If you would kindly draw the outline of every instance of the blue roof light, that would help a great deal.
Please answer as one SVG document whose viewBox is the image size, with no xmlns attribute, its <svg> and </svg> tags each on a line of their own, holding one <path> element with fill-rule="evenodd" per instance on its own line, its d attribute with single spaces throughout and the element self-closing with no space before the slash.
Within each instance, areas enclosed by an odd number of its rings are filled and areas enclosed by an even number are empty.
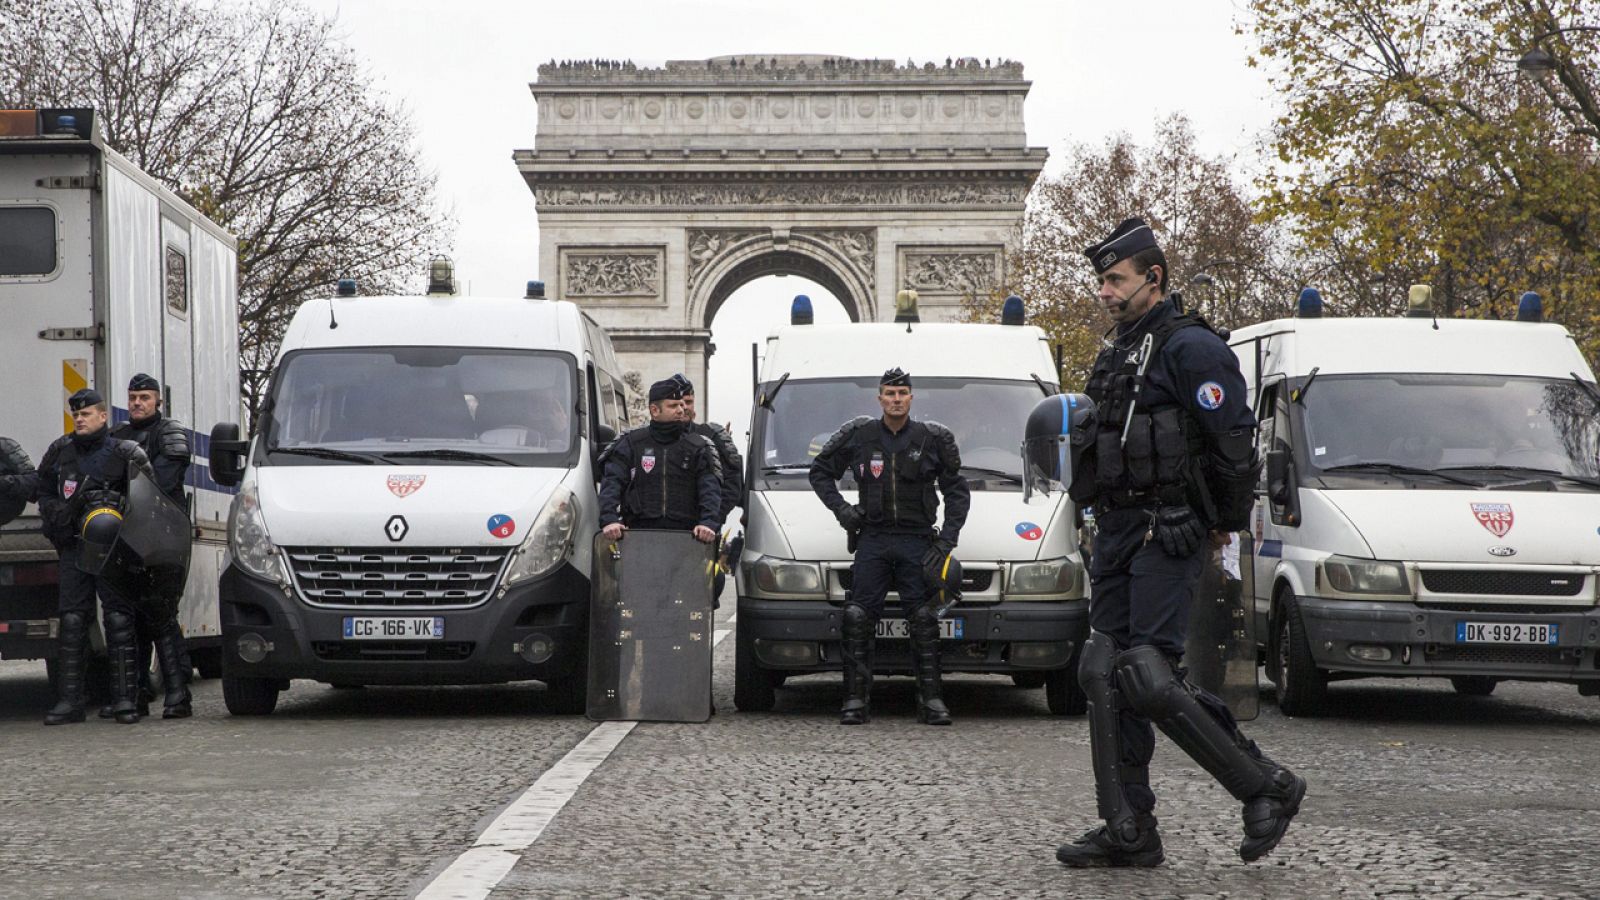
<svg viewBox="0 0 1600 900">
<path fill-rule="evenodd" d="M 1542 322 L 1542 296 L 1535 292 L 1529 291 L 1522 294 L 1520 298 L 1516 317 L 1517 321 L 1532 322 Z"/>
<path fill-rule="evenodd" d="M 337 283 L 337 296 L 344 297 L 353 297 L 357 295 L 357 281 L 352 278 L 340 278 Z"/>
<path fill-rule="evenodd" d="M 1321 318 L 1323 311 L 1323 300 L 1319 291 L 1312 287 L 1304 287 L 1299 295 L 1297 305 L 1297 318 Z"/>
<path fill-rule="evenodd" d="M 525 299 L 543 299 L 545 296 L 545 286 L 543 281 L 539 280 L 529 280 L 526 284 L 526 288 Z"/>
<path fill-rule="evenodd" d="M 814 323 L 814 316 L 811 301 L 807 295 L 799 294 L 794 297 L 791 307 L 791 325 L 808 325 Z"/>
<path fill-rule="evenodd" d="M 1001 325 L 1013 325 L 1020 326 L 1025 324 L 1025 313 L 1024 300 L 1019 296 L 1014 294 L 1007 297 L 1003 304 L 1001 319 Z"/>
</svg>

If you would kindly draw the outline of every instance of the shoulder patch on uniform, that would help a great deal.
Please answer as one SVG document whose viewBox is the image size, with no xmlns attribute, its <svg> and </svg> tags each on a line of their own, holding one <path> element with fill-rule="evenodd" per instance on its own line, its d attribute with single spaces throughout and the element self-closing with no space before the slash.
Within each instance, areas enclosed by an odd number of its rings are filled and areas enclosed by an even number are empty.
<svg viewBox="0 0 1600 900">
<path fill-rule="evenodd" d="M 1221 385 L 1214 381 L 1207 381 L 1199 386 L 1196 392 L 1196 400 L 1202 408 L 1213 411 L 1221 408 L 1225 400 L 1225 393 Z"/>
</svg>

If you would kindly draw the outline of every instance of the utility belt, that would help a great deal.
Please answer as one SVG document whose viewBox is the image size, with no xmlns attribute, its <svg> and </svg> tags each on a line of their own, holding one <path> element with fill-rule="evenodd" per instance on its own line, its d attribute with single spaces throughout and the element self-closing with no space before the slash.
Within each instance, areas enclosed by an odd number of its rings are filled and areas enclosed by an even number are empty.
<svg viewBox="0 0 1600 900">
<path fill-rule="evenodd" d="M 1140 490 L 1114 489 L 1101 491 L 1096 500 L 1096 506 L 1102 511 L 1134 508 L 1151 509 L 1161 506 L 1172 506 L 1185 504 L 1187 498 L 1184 486 L 1180 484 Z"/>
</svg>

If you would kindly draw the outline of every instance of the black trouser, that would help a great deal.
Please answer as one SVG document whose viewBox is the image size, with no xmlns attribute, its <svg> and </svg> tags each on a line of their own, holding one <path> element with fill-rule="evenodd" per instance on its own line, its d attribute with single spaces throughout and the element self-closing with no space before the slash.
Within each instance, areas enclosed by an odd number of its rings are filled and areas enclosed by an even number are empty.
<svg viewBox="0 0 1600 900">
<path fill-rule="evenodd" d="M 1111 637 L 1119 651 L 1141 646 L 1153 646 L 1175 660 L 1184 653 L 1189 613 L 1210 548 L 1207 543 L 1189 557 L 1171 557 L 1155 539 L 1145 540 L 1152 523 L 1152 510 L 1137 507 L 1110 510 L 1099 514 L 1090 568 L 1091 590 L 1090 621 L 1092 630 Z M 1150 813 L 1156 803 L 1145 772 L 1154 752 L 1154 729 L 1150 719 L 1124 704 L 1118 704 L 1118 731 L 1128 806 L 1139 813 Z M 1226 728 L 1236 729 L 1236 722 L 1223 700 L 1190 684 L 1195 699 Z"/>
<path fill-rule="evenodd" d="M 72 612 L 82 613 L 88 620 L 95 616 L 95 600 L 98 595 L 102 609 L 134 617 L 137 611 L 131 599 L 106 577 L 85 572 L 77 567 L 78 547 L 76 542 L 59 551 L 59 590 L 58 611 L 63 613 Z"/>
<path fill-rule="evenodd" d="M 860 535 L 852 572 L 852 601 L 863 607 L 874 622 L 883 615 L 887 593 L 892 589 L 898 592 L 907 618 L 931 596 L 921 562 L 933 539 L 932 534 L 900 534 L 868 530 Z"/>
</svg>

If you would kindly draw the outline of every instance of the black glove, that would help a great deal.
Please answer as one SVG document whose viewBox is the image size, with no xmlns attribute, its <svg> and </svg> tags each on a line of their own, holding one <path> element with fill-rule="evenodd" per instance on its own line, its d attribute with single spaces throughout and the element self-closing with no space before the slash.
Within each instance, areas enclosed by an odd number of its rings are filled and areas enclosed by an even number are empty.
<svg viewBox="0 0 1600 900">
<path fill-rule="evenodd" d="M 957 545 L 953 542 L 941 537 L 934 539 L 922 560 L 922 566 L 924 570 L 934 576 L 942 569 L 946 558 L 952 553 Z"/>
<path fill-rule="evenodd" d="M 1189 505 L 1161 507 L 1156 514 L 1153 531 L 1163 550 L 1170 556 L 1179 557 L 1191 556 L 1200 549 L 1208 531 Z"/>
<path fill-rule="evenodd" d="M 864 523 L 864 515 L 859 506 L 851 505 L 846 505 L 835 511 L 836 518 L 840 525 L 848 532 L 858 531 Z"/>
<path fill-rule="evenodd" d="M 16 475 L 4 475 L 0 477 L 0 498 L 9 497 L 13 497 L 20 498 L 22 493 L 21 489 L 20 480 Z"/>
</svg>

